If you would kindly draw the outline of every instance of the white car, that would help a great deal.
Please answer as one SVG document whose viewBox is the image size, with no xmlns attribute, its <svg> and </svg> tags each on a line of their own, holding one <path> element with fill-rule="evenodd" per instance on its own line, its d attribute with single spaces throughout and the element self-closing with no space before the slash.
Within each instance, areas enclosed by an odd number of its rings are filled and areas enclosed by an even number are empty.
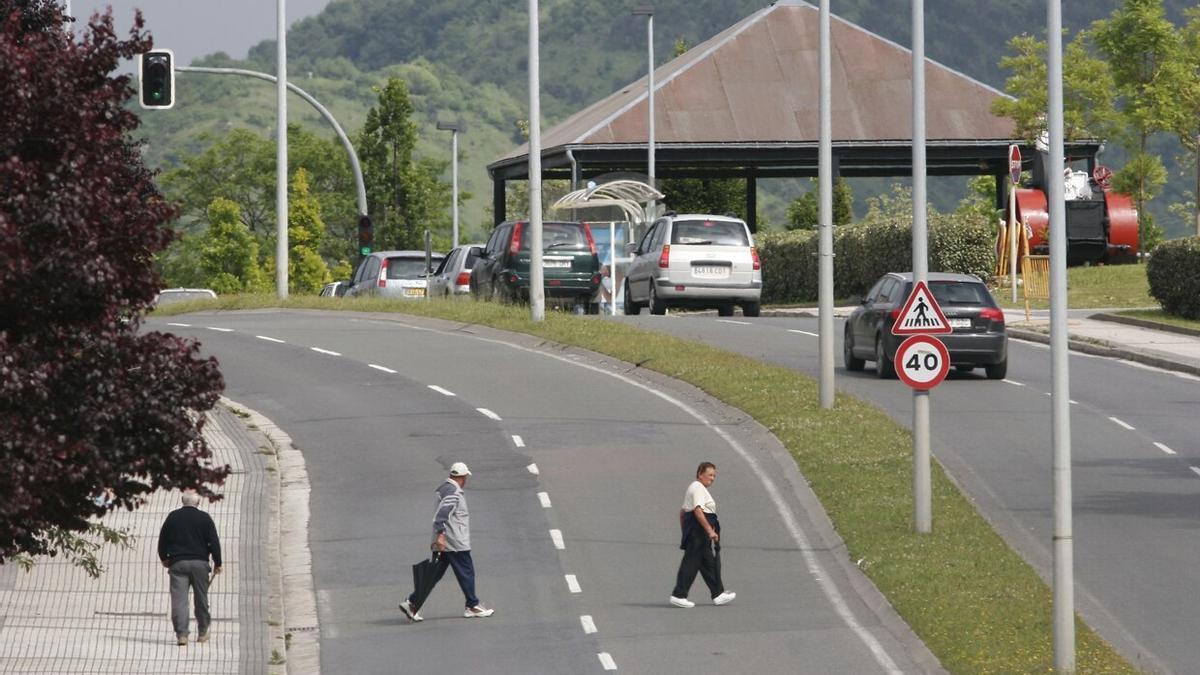
<svg viewBox="0 0 1200 675">
<path fill-rule="evenodd" d="M 436 298 L 470 294 L 470 273 L 479 256 L 471 254 L 472 248 L 483 249 L 483 244 L 459 245 L 452 250 L 435 270 L 429 281 L 429 292 L 431 297 Z"/>
<path fill-rule="evenodd" d="M 357 297 L 371 295 L 400 298 L 421 299 L 426 298 L 427 282 L 431 270 L 426 261 L 425 251 L 405 250 L 407 251 L 383 251 L 372 253 L 364 259 L 357 269 L 351 284 L 345 295 Z M 432 253 L 429 265 L 436 268 L 445 256 L 439 253 Z"/>
<path fill-rule="evenodd" d="M 636 246 L 631 245 L 633 257 L 624 284 L 624 313 L 637 315 L 643 306 L 649 307 L 651 314 L 662 315 L 668 307 L 716 308 L 720 316 L 732 316 L 736 304 L 748 318 L 759 316 L 762 285 L 761 263 L 749 228 L 744 221 L 735 217 L 698 214 L 677 215 L 670 211 L 651 226 Z"/>
<path fill-rule="evenodd" d="M 217 294 L 213 290 L 205 288 L 171 288 L 161 290 L 158 294 L 155 301 L 155 306 L 162 305 L 191 300 L 209 299 L 213 299 L 217 298 Z"/>
</svg>

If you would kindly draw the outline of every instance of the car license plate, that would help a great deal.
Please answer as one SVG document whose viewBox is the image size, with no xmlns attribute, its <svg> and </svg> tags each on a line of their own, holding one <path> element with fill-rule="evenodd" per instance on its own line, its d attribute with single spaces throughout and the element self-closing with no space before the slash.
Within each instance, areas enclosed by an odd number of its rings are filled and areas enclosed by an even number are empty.
<svg viewBox="0 0 1200 675">
<path fill-rule="evenodd" d="M 405 296 L 416 297 L 424 297 L 425 293 L 425 288 L 415 288 L 411 287 L 409 288 L 405 288 L 404 291 Z"/>
<path fill-rule="evenodd" d="M 972 325 L 972 320 L 969 318 L 949 318 L 948 320 L 951 328 L 970 328 Z"/>
<path fill-rule="evenodd" d="M 693 275 L 702 278 L 727 278 L 730 274 L 730 270 L 729 266 L 697 265 L 692 268 Z"/>
<path fill-rule="evenodd" d="M 543 259 L 543 268 L 567 268 L 571 267 L 571 261 L 567 260 L 559 260 Z"/>
</svg>

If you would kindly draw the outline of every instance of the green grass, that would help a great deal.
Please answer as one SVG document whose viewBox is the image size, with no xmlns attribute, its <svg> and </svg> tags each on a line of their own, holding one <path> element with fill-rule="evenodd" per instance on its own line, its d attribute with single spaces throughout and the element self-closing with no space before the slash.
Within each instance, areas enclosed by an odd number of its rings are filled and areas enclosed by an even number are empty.
<svg viewBox="0 0 1200 675">
<path fill-rule="evenodd" d="M 914 535 L 911 525 L 911 435 L 876 407 L 839 393 L 834 410 L 820 409 L 816 381 L 802 374 L 715 348 L 605 320 L 548 311 L 542 324 L 531 323 L 527 309 L 466 301 L 426 302 L 295 297 L 283 302 L 264 296 L 222 298 L 215 301 L 173 305 L 159 314 L 202 309 L 311 308 L 415 314 L 521 332 L 607 354 L 693 384 L 726 403 L 748 413 L 773 432 L 789 450 L 846 543 L 847 551 L 908 623 L 951 673 L 1028 673 L 1053 671 L 1052 601 L 1049 587 L 995 532 L 936 464 L 933 473 L 934 533 Z M 1077 672 L 1134 673 L 1134 668 L 1083 623 L 1077 620 Z"/>
<path fill-rule="evenodd" d="M 1073 309 L 1126 308 L 1141 308 L 1158 306 L 1158 302 L 1150 296 L 1144 264 L 1127 264 L 1068 268 L 1067 278 L 1068 290 L 1068 307 Z M 1016 309 L 1024 307 L 1024 297 L 1019 286 L 1017 304 L 1010 302 L 1011 293 L 1004 277 L 1004 286 L 993 288 L 993 295 L 1003 308 Z M 1045 300 L 1030 300 L 1030 308 L 1047 309 L 1050 304 Z"/>
</svg>

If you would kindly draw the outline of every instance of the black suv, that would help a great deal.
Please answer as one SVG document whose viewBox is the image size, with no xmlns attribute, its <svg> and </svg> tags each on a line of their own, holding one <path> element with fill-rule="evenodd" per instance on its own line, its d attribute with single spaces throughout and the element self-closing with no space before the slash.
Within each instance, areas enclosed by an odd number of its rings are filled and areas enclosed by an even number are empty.
<svg viewBox="0 0 1200 675">
<path fill-rule="evenodd" d="M 593 237 L 587 224 L 575 222 L 544 222 L 542 235 L 544 291 L 547 302 L 570 306 L 581 306 L 590 313 L 594 310 L 592 300 L 600 283 L 599 261 Z M 484 248 L 473 247 L 470 253 L 479 257 L 471 272 L 469 284 L 471 295 L 477 299 L 490 299 L 501 302 L 528 302 L 530 282 L 530 224 L 524 220 L 498 224 Z"/>
</svg>

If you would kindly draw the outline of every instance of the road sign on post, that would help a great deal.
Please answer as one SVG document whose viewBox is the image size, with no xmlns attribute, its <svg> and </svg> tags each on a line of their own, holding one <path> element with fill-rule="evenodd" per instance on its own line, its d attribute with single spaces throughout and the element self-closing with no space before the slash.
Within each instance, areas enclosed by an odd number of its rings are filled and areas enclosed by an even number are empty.
<svg viewBox="0 0 1200 675">
<path fill-rule="evenodd" d="M 943 334 L 952 333 L 953 330 L 925 282 L 918 280 L 890 330 L 894 335 Z"/>
<path fill-rule="evenodd" d="M 930 335 L 912 335 L 904 340 L 897 349 L 894 361 L 895 372 L 904 383 L 915 390 L 923 391 L 931 389 L 939 384 L 948 374 L 950 362 L 948 351 L 940 340 Z"/>
<path fill-rule="evenodd" d="M 1019 183 L 1020 179 L 1022 160 L 1020 149 L 1018 145 L 1012 144 L 1009 149 L 1009 170 L 1011 183 L 1014 187 Z"/>
</svg>

